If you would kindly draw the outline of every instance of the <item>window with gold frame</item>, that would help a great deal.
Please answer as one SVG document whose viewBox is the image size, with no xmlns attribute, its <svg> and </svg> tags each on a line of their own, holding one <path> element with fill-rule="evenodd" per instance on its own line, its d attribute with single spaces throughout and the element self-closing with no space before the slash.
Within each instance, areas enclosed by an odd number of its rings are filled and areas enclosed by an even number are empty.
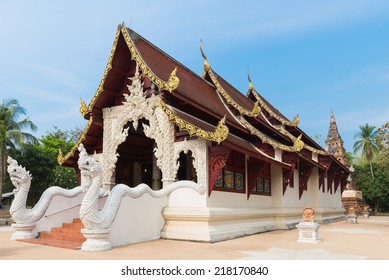
<svg viewBox="0 0 389 280">
<path fill-rule="evenodd" d="M 217 181 L 214 186 L 213 190 L 227 191 L 245 193 L 245 155 L 236 151 L 231 151 L 229 158 L 225 166 L 220 173 Z"/>
<path fill-rule="evenodd" d="M 261 169 L 259 174 L 256 179 L 252 181 L 251 185 L 250 194 L 267 195 L 271 195 L 271 171 L 270 167 L 271 167 L 270 163 L 262 163 L 265 165 L 259 165 Z"/>
</svg>

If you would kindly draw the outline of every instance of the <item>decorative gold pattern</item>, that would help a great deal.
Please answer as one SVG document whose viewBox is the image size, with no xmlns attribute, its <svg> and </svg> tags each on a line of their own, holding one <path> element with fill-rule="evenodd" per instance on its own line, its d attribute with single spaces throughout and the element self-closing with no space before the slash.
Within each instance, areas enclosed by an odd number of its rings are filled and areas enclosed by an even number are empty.
<svg viewBox="0 0 389 280">
<path fill-rule="evenodd" d="M 278 120 L 283 125 L 293 126 L 296 127 L 299 123 L 300 121 L 297 114 L 293 119 L 292 122 L 280 116 L 276 113 L 270 108 L 269 108 L 261 97 L 260 95 L 255 89 L 252 83 L 249 73 L 248 72 L 249 88 L 249 92 L 252 92 L 254 96 L 257 100 L 259 103 L 261 108 L 262 108 L 269 113 L 270 116 Z"/>
<path fill-rule="evenodd" d="M 60 149 L 57 159 L 57 160 L 60 166 L 61 165 L 72 156 L 73 156 L 75 152 L 78 148 L 80 144 L 84 141 L 87 134 L 93 121 L 93 117 L 90 117 L 90 118 L 83 132 L 80 137 L 76 143 L 68 153 L 67 153 L 64 157 L 62 152 Z"/>
<path fill-rule="evenodd" d="M 283 134 L 290 138 L 292 141 L 296 141 L 297 138 L 288 131 L 282 126 L 276 127 L 278 126 L 273 126 Z M 323 155 L 327 155 L 327 153 L 326 151 L 317 149 L 310 146 L 306 144 L 305 143 L 303 148 L 304 148 L 308 150 L 317 154 Z M 298 136 L 301 137 L 301 136 L 302 135 Z"/>
<path fill-rule="evenodd" d="M 87 112 L 91 112 L 100 94 L 103 92 L 104 88 L 104 84 L 106 79 L 109 72 L 112 68 L 112 63 L 113 59 L 116 49 L 120 34 L 120 29 L 118 28 L 115 36 L 113 44 L 108 61 L 101 80 L 97 89 L 94 96 L 93 97 L 88 106 Z"/>
<path fill-rule="evenodd" d="M 204 59 L 204 72 L 208 74 L 216 88 L 217 91 L 224 97 L 228 104 L 232 105 L 241 115 L 244 115 L 252 117 L 257 117 L 261 111 L 261 109 L 259 105 L 259 101 L 255 102 L 253 109 L 250 111 L 244 108 L 240 105 L 236 103 L 220 84 L 217 79 L 217 78 L 212 69 L 203 51 L 202 47 L 202 43 L 200 40 L 200 47 L 201 53 Z"/>
<path fill-rule="evenodd" d="M 204 139 L 209 140 L 215 142 L 219 144 L 227 138 L 229 131 L 228 127 L 225 124 L 226 117 L 225 116 L 221 119 L 216 127 L 214 132 L 206 131 L 196 126 L 185 121 L 173 113 L 162 100 L 158 100 L 158 106 L 167 114 L 169 121 L 174 121 L 178 125 L 180 130 L 185 130 L 189 132 L 190 136 L 194 135 Z"/>
<path fill-rule="evenodd" d="M 151 81 L 155 83 L 159 90 L 166 90 L 171 92 L 177 88 L 179 84 L 179 79 L 176 74 L 177 70 L 176 67 L 170 75 L 167 83 L 161 79 L 149 69 L 149 68 L 142 57 L 137 50 L 126 27 L 123 22 L 121 31 L 124 37 L 126 43 L 131 53 L 132 60 L 136 61 L 139 66 L 141 70 L 143 75 L 147 76 Z"/>
<path fill-rule="evenodd" d="M 80 106 L 79 110 L 82 116 L 85 117 L 88 113 L 92 112 L 88 109 L 88 106 L 87 106 L 82 98 L 80 98 Z"/>
<path fill-rule="evenodd" d="M 167 91 L 171 92 L 176 89 L 179 85 L 180 80 L 179 79 L 176 75 L 177 70 L 177 66 L 172 72 L 169 77 L 168 81 L 165 85 L 166 88 L 161 88 L 160 90 L 166 89 Z"/>
<path fill-rule="evenodd" d="M 256 136 L 261 139 L 262 142 L 265 143 L 270 144 L 274 149 L 278 149 L 291 152 L 296 152 L 300 151 L 304 147 L 304 143 L 301 139 L 302 134 L 294 140 L 294 142 L 293 146 L 291 146 L 285 145 L 276 141 L 270 137 L 269 137 L 263 133 L 262 133 L 248 122 L 247 120 L 242 117 L 241 116 L 240 121 L 248 130 L 249 130 L 251 134 Z"/>
</svg>

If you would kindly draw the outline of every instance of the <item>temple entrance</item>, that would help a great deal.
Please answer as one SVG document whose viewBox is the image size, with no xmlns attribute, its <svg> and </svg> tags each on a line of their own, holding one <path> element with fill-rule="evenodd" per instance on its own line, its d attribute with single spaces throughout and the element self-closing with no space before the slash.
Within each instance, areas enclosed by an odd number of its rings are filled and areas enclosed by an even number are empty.
<svg viewBox="0 0 389 280">
<path fill-rule="evenodd" d="M 141 119 L 136 130 L 134 128 L 131 122 L 127 123 L 124 128 L 129 128 L 126 140 L 118 146 L 117 151 L 119 155 L 116 166 L 115 177 L 116 184 L 122 183 L 132 187 L 134 187 L 142 183 L 144 183 L 155 189 L 160 189 L 161 173 L 159 169 L 156 165 L 156 161 L 153 150 L 155 146 L 155 141 L 145 136 L 143 129 L 143 124 L 149 125 L 149 120 Z"/>
<path fill-rule="evenodd" d="M 197 178 L 196 171 L 193 165 L 193 161 L 192 152 L 188 150 L 188 153 L 181 152 L 179 156 L 178 162 L 180 163 L 180 166 L 177 173 L 177 179 L 180 180 L 188 180 L 192 181 L 197 182 Z"/>
</svg>

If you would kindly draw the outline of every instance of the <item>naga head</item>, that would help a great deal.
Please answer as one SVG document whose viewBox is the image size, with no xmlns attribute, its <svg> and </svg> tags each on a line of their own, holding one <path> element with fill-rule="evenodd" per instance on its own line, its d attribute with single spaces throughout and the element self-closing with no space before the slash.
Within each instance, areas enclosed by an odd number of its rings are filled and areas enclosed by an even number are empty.
<svg viewBox="0 0 389 280">
<path fill-rule="evenodd" d="M 21 186 L 25 186 L 26 187 L 26 191 L 28 191 L 31 184 L 32 177 L 30 173 L 25 168 L 20 165 L 19 166 L 17 161 L 10 157 L 7 158 L 8 165 L 7 170 L 9 174 L 11 182 L 15 186 L 14 193 L 18 192 Z"/>
<path fill-rule="evenodd" d="M 99 162 L 88 154 L 85 149 L 82 143 L 79 147 L 78 149 L 80 153 L 79 155 L 78 164 L 82 176 L 89 177 L 94 177 L 100 174 L 101 170 L 101 168 Z"/>
</svg>

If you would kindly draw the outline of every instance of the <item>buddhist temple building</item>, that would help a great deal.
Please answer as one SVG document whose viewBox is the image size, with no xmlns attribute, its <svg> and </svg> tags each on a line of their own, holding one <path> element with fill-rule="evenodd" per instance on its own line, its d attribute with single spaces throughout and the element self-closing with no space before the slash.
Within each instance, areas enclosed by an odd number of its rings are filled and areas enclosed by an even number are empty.
<svg viewBox="0 0 389 280">
<path fill-rule="evenodd" d="M 288 119 L 263 97 L 255 88 L 249 75 L 247 92 L 242 93 L 217 73 L 209 61 L 202 46 L 199 53 L 204 61 L 204 68 L 201 76 L 196 74 L 122 23 L 117 30 L 110 55 L 100 83 L 88 103 L 81 100 L 80 113 L 87 123 L 81 137 L 69 153 L 59 155 L 58 159 L 61 165 L 77 168 L 78 146 L 82 143 L 86 150 L 100 162 L 102 167 L 102 189 L 109 191 L 121 182 L 132 187 L 144 182 L 155 191 L 178 180 L 191 180 L 206 187 L 205 195 L 194 194 L 186 190 L 180 190 L 170 196 L 168 206 L 162 211 L 165 222 L 161 237 L 175 239 L 205 241 L 217 241 L 270 230 L 291 228 L 301 221 L 302 210 L 307 207 L 314 208 L 317 222 L 331 221 L 344 217 L 344 211 L 341 200 L 341 191 L 346 185 L 349 171 L 341 157 L 325 150 L 300 129 L 298 116 Z"/>
</svg>

